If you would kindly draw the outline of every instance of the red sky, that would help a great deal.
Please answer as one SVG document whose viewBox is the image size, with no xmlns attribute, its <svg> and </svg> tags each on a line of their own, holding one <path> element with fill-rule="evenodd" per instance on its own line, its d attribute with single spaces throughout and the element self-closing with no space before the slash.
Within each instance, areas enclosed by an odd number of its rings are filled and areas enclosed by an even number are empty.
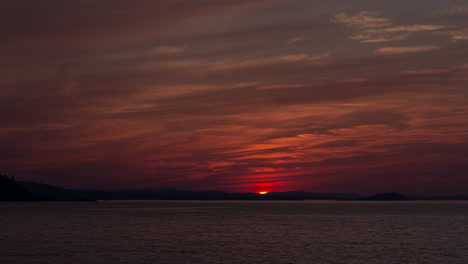
<svg viewBox="0 0 468 264">
<path fill-rule="evenodd" d="M 147 188 L 170 187 L 191 190 L 213 189 L 244 192 L 261 190 L 371 193 L 392 191 L 407 194 L 468 194 L 468 4 L 461 0 L 373 0 L 351 1 L 339 0 L 319 1 L 312 0 L 86 0 L 10 0 L 0 3 L 0 144 L 0 173 L 13 175 L 20 179 L 76 188 Z"/>
</svg>

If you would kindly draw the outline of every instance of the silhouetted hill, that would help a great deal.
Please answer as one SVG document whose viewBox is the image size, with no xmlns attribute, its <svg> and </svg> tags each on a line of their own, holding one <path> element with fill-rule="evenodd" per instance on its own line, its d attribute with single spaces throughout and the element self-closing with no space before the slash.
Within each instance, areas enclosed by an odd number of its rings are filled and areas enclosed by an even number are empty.
<svg viewBox="0 0 468 264">
<path fill-rule="evenodd" d="M 468 200 L 468 195 L 453 195 L 451 196 L 438 196 L 420 197 L 414 197 L 415 200 Z"/>
<path fill-rule="evenodd" d="M 396 193 L 383 193 L 381 194 L 377 194 L 373 196 L 364 198 L 364 200 L 383 201 L 406 201 L 411 200 L 411 199 L 403 195 Z"/>
<path fill-rule="evenodd" d="M 423 200 L 468 200 L 468 196 L 464 195 L 436 197 L 425 197 L 411 198 L 395 193 L 387 193 L 366 197 L 351 193 L 328 193 L 324 194 L 302 191 L 276 192 L 272 192 L 262 195 L 255 193 L 229 193 L 221 191 L 212 190 L 206 191 L 187 191 L 170 188 L 148 189 L 95 190 L 68 189 L 35 182 L 23 182 L 17 183 L 6 177 L 2 178 L 6 183 L 1 184 L 0 194 L 0 199 L 21 200 L 73 201 L 115 200 L 333 200 L 356 201 L 388 201 Z"/>
<path fill-rule="evenodd" d="M 161 189 L 145 189 L 123 190 L 110 190 L 106 191 L 90 190 L 80 190 L 81 193 L 86 196 L 98 200 L 297 200 L 320 199 L 324 200 L 328 199 L 351 198 L 361 197 L 356 194 L 322 194 L 307 192 L 273 192 L 263 195 L 256 193 L 229 193 L 221 191 L 217 191 L 213 190 L 209 191 L 186 191 L 170 188 L 163 188 Z"/>
<path fill-rule="evenodd" d="M 92 190 L 87 190 L 81 191 L 88 196 L 98 200 L 224 200 L 229 199 L 229 194 L 221 191 L 184 191 L 176 189 L 168 188 L 163 188 L 159 189 L 141 189 L 119 190 L 110 190 L 106 191 Z"/>
<path fill-rule="evenodd" d="M 87 190 L 69 189 L 33 182 L 21 182 L 22 186 L 29 191 L 44 197 L 48 197 L 53 200 L 75 200 L 79 201 L 96 200 L 297 200 L 320 199 L 356 198 L 360 196 L 356 194 L 321 194 L 309 192 L 273 192 L 263 195 L 256 193 L 229 193 L 221 191 L 212 190 L 204 191 L 187 191 L 171 188 L 149 189 L 132 189 L 110 190 Z"/>
<path fill-rule="evenodd" d="M 87 196 L 79 190 L 68 189 L 54 186 L 35 182 L 19 182 L 20 185 L 25 189 L 30 192 L 38 195 L 52 201 L 95 201 L 91 196 Z"/>
<path fill-rule="evenodd" d="M 287 192 L 272 192 L 265 194 L 265 196 L 270 197 L 284 198 L 306 200 L 328 200 L 333 199 L 331 200 L 342 199 L 355 199 L 361 197 L 361 196 L 357 194 L 347 193 L 326 193 L 324 194 L 311 192 L 301 191 L 291 191 Z"/>
<path fill-rule="evenodd" d="M 46 200 L 46 199 L 29 191 L 15 181 L 14 178 L 10 178 L 5 175 L 0 175 L 0 201 L 37 201 Z"/>
<path fill-rule="evenodd" d="M 377 194 L 372 196 L 356 198 L 354 199 L 337 199 L 340 200 L 344 200 L 363 201 L 407 201 L 414 200 L 406 196 L 396 193 L 380 193 L 382 194 Z"/>
</svg>

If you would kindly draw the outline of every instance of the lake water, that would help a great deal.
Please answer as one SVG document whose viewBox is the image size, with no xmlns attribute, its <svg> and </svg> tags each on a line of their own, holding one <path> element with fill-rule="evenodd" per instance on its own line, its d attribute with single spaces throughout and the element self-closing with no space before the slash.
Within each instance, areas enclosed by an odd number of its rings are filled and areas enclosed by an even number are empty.
<svg viewBox="0 0 468 264">
<path fill-rule="evenodd" d="M 281 202 L 259 201 L 255 202 L 221 201 L 115 201 L 91 203 L 0 203 L 0 264 L 103 263 L 258 263 L 364 264 L 368 263 L 389 264 L 407 263 L 416 264 L 468 264 L 468 202 L 347 202 L 325 201 L 287 201 Z"/>
</svg>

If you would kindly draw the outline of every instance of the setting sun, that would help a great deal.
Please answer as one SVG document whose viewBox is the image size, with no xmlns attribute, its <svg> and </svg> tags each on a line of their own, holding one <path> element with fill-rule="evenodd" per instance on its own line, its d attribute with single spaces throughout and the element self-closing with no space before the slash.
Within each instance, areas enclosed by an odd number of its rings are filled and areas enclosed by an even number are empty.
<svg viewBox="0 0 468 264">
<path fill-rule="evenodd" d="M 258 194 L 264 195 L 268 193 L 269 192 L 263 191 L 257 193 L 260 193 Z"/>
</svg>

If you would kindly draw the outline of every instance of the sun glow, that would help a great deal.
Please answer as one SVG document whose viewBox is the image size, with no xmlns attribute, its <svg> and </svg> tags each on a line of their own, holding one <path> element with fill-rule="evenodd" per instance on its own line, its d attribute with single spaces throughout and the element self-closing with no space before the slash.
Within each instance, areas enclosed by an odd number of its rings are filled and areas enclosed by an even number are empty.
<svg viewBox="0 0 468 264">
<path fill-rule="evenodd" d="M 268 193 L 269 192 L 263 191 L 257 193 L 260 193 L 258 194 L 264 195 Z"/>
</svg>

